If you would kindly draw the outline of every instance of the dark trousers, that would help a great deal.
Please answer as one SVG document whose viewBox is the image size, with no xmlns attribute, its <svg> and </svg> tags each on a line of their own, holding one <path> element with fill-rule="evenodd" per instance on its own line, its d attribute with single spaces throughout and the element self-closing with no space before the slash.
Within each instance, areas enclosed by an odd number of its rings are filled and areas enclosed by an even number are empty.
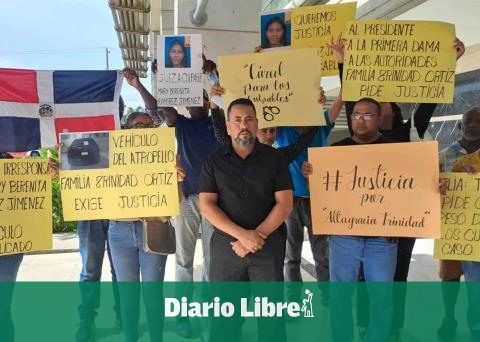
<svg viewBox="0 0 480 342">
<path fill-rule="evenodd" d="M 307 227 L 311 248 L 315 264 L 316 277 L 318 281 L 329 281 L 328 238 L 326 235 L 313 235 L 312 227 L 310 198 L 294 197 L 294 204 L 292 212 L 286 221 L 287 231 L 287 244 L 284 265 L 284 273 L 286 281 L 297 282 L 302 280 L 300 271 L 301 257 L 304 238 L 304 227 Z"/>
<path fill-rule="evenodd" d="M 242 259 L 236 255 L 231 246 L 232 239 L 217 232 L 213 233 L 210 245 L 211 250 L 210 273 L 210 281 L 217 282 L 233 281 L 248 282 L 260 282 L 283 281 L 284 239 L 284 234 L 281 230 L 277 230 L 268 237 L 265 244 L 261 250 L 255 253 L 250 253 Z M 233 319 L 213 319 L 210 331 L 210 341 L 240 341 L 243 319 L 237 317 Z M 257 319 L 258 329 L 257 341 L 286 341 L 285 322 L 283 318 Z M 256 289 L 254 296 L 267 297 L 272 301 L 283 301 L 283 291 L 278 291 L 278 286 L 269 288 L 268 284 L 263 283 L 257 287 L 252 283 L 252 288 Z M 251 293 L 249 287 L 242 287 L 242 293 L 232 291 L 228 286 L 223 286 L 220 295 L 223 301 L 238 302 L 240 297 L 249 298 Z"/>
</svg>

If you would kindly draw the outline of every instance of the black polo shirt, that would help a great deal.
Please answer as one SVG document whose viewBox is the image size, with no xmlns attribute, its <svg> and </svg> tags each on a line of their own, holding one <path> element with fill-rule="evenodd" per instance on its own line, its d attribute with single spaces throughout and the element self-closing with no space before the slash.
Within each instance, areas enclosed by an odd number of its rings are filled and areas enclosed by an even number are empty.
<svg viewBox="0 0 480 342">
<path fill-rule="evenodd" d="M 244 160 L 236 154 L 231 146 L 224 147 L 210 154 L 204 162 L 200 176 L 198 193 L 218 193 L 218 205 L 232 221 L 246 229 L 255 229 L 268 215 L 276 203 L 274 193 L 279 191 L 292 189 L 292 183 L 287 163 L 282 154 L 272 147 L 262 144 L 256 141 L 253 152 Z"/>
</svg>

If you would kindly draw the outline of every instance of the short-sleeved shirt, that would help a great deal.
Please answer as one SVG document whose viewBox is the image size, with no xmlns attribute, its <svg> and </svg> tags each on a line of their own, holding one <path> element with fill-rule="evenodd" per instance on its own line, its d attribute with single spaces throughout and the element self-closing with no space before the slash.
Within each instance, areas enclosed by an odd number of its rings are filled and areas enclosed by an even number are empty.
<svg viewBox="0 0 480 342">
<path fill-rule="evenodd" d="M 178 146 L 178 153 L 180 154 L 182 166 L 186 173 L 186 177 L 182 183 L 182 191 L 185 196 L 197 193 L 198 181 L 202 165 L 204 161 L 210 153 L 220 147 L 214 135 L 213 124 L 211 117 L 193 120 L 185 117 L 181 115 L 177 115 L 176 122 L 176 135 Z"/>
<path fill-rule="evenodd" d="M 251 154 L 244 159 L 237 155 L 230 146 L 222 148 L 211 154 L 204 162 L 199 182 L 198 193 L 218 193 L 218 205 L 232 221 L 246 229 L 255 229 L 268 215 L 276 203 L 274 192 L 293 189 L 288 166 L 282 154 L 273 148 L 257 141 Z"/>
<path fill-rule="evenodd" d="M 289 165 L 289 169 L 292 177 L 294 188 L 293 196 L 300 197 L 308 197 L 310 196 L 306 180 L 301 171 L 303 162 L 307 160 L 308 156 L 307 149 L 304 149 Z M 277 130 L 275 145 L 279 148 L 285 147 L 294 144 L 299 139 L 300 134 L 295 127 L 278 127 Z M 327 139 L 333 127 L 329 120 L 329 116 L 328 111 L 325 111 L 326 126 L 320 126 L 319 129 L 312 142 L 309 146 L 312 147 L 320 147 L 327 146 Z"/>
<path fill-rule="evenodd" d="M 349 146 L 362 145 L 379 144 L 390 143 L 394 142 L 386 138 L 382 135 L 380 135 L 377 140 L 374 141 L 368 144 L 361 144 L 355 141 L 352 137 L 348 137 L 337 142 L 332 144 L 331 146 Z M 355 237 L 362 238 L 375 238 L 375 236 L 357 236 Z M 391 238 L 386 238 L 389 239 L 393 239 Z"/>
<path fill-rule="evenodd" d="M 455 163 L 454 168 L 456 168 L 464 166 L 471 166 L 476 172 L 480 172 L 480 152 L 476 152 L 466 155 L 462 157 Z"/>
</svg>

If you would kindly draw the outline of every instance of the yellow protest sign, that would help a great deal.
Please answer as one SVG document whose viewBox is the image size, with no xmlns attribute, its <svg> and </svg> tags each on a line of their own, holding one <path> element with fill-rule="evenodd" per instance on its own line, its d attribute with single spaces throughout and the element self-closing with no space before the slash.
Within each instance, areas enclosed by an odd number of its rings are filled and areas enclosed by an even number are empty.
<svg viewBox="0 0 480 342">
<path fill-rule="evenodd" d="M 52 248 L 52 194 L 51 181 L 47 161 L 40 159 L 31 159 L 11 160 L 0 160 L 0 256 L 5 255 L 44 250 Z"/>
<path fill-rule="evenodd" d="M 447 179 L 447 194 L 442 196 L 441 205 L 441 235 L 440 239 L 435 240 L 434 257 L 439 259 L 456 260 L 480 261 L 480 176 L 463 173 L 442 173 L 441 178 Z"/>
<path fill-rule="evenodd" d="M 356 2 L 353 3 L 299 7 L 292 10 L 291 17 L 291 44 L 292 48 L 306 48 L 313 47 L 320 48 L 322 60 L 322 76 L 338 75 L 337 59 L 329 50 L 328 45 L 332 39 L 337 40 L 340 36 L 344 37 L 345 29 L 347 22 L 354 20 L 356 12 Z"/>
<path fill-rule="evenodd" d="M 346 30 L 345 55 L 343 76 L 342 99 L 346 101 L 355 101 L 364 97 L 371 97 L 380 102 L 453 103 L 456 58 L 453 46 L 455 37 L 455 29 L 453 24 L 440 22 L 418 21 L 404 21 L 368 20 L 348 22 Z"/>
<path fill-rule="evenodd" d="M 65 220 L 117 219 L 176 215 L 179 211 L 177 179 L 176 173 L 175 136 L 174 128 L 157 128 L 153 129 L 133 129 L 118 131 L 82 133 L 67 133 L 60 136 L 63 145 L 61 155 L 60 174 L 63 211 Z"/>
<path fill-rule="evenodd" d="M 300 49 L 298 50 L 285 50 L 270 52 L 228 56 L 219 56 L 218 61 L 222 87 L 226 89 L 223 99 L 225 108 L 234 100 L 238 98 L 249 98 L 255 105 L 260 128 L 279 126 L 307 126 L 326 125 L 322 105 L 318 103 L 321 71 L 319 49 Z"/>
<path fill-rule="evenodd" d="M 309 160 L 313 165 L 313 173 L 309 178 L 311 197 L 313 228 L 314 234 L 409 237 L 440 237 L 440 195 L 438 189 L 439 172 L 438 161 L 438 143 L 434 142 L 383 144 L 313 148 L 309 148 Z"/>
</svg>

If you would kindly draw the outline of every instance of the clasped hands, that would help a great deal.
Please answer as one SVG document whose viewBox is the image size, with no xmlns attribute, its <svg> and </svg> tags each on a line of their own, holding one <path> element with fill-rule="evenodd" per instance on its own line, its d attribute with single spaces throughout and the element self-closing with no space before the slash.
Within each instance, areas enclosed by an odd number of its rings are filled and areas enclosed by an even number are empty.
<svg viewBox="0 0 480 342">
<path fill-rule="evenodd" d="M 267 235 L 257 230 L 250 230 L 244 229 L 238 237 L 236 242 L 231 242 L 232 248 L 237 255 L 242 258 L 246 256 L 249 253 L 253 253 L 257 252 L 263 248 Z"/>
</svg>

